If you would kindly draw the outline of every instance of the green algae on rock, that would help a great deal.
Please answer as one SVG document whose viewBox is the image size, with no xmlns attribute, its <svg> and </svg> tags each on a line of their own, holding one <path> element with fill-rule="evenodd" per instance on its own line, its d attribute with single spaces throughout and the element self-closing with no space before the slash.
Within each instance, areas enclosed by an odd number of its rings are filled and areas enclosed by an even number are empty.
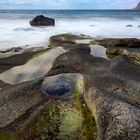
<svg viewBox="0 0 140 140">
<path fill-rule="evenodd" d="M 62 75 L 70 78 L 74 84 L 74 90 L 72 90 L 70 95 L 64 98 L 54 99 L 50 100 L 49 102 L 41 112 L 36 118 L 34 122 L 27 128 L 27 134 L 29 139 L 31 138 L 44 140 L 48 139 L 67 140 L 71 139 L 76 140 L 74 139 L 80 140 L 84 140 L 91 139 L 95 140 L 96 138 L 96 129 L 94 119 L 93 117 L 88 110 L 85 105 L 82 96 L 83 96 L 84 86 L 83 79 L 82 75 L 73 73 L 73 74 L 69 73 L 67 74 L 63 74 L 54 76 L 48 77 L 48 79 L 46 80 L 52 81 L 50 80 L 54 81 L 54 79 L 59 79 Z"/>
<path fill-rule="evenodd" d="M 97 40 L 98 43 L 99 41 L 99 43 L 107 48 L 110 47 L 119 47 L 134 48 L 139 48 L 140 46 L 140 40 L 135 38 L 105 38 L 101 40 Z"/>
<path fill-rule="evenodd" d="M 15 138 L 15 140 L 27 140 L 32 139 L 43 140 L 50 139 L 65 140 L 69 139 L 88 140 L 128 139 L 138 139 L 140 136 L 140 126 L 139 128 L 140 120 L 140 109 L 139 111 L 140 103 L 140 90 L 139 86 L 140 80 L 140 66 L 135 64 L 130 61 L 130 58 L 126 56 L 127 52 L 117 53 L 114 59 L 107 60 L 101 55 L 105 56 L 105 48 L 102 48 L 103 49 L 103 53 L 97 56 L 96 51 L 101 48 L 96 43 L 96 46 L 92 44 L 69 43 L 65 40 L 60 42 L 60 46 L 68 46 L 68 51 L 55 59 L 52 69 L 44 76 L 38 79 L 20 84 L 12 85 L 6 85 L 5 87 L 1 83 L 0 110 L 0 123 L 1 127 L 0 130 L 4 130 L 7 132 L 0 135 L 0 139 L 9 140 L 10 138 L 9 132 L 13 131 L 11 138 Z M 44 95 L 41 88 L 44 77 L 48 80 L 52 85 L 57 87 L 57 79 L 63 81 L 58 89 L 66 93 L 64 97 L 62 94 L 53 94 L 55 97 L 48 98 L 48 96 Z M 109 49 L 113 48 L 126 50 L 132 53 L 139 53 L 138 43 L 135 48 L 135 43 L 132 43 L 127 40 L 131 44 L 120 43 L 106 48 Z M 33 59 L 37 59 L 41 56 L 49 52 L 50 50 L 35 55 Z M 14 130 L 19 130 L 18 138 L 14 137 Z M 66 86 L 64 83 L 63 78 L 59 78 L 63 75 L 66 79 Z M 67 90 L 67 86 L 69 90 L 65 92 L 65 87 Z M 48 89 L 44 91 L 48 94 Z M 53 93 L 58 92 L 55 89 Z M 54 46 L 55 50 L 58 46 Z M 64 85 L 64 88 L 60 87 Z M 83 91 L 84 93 L 84 99 L 83 96 Z M 51 79 L 56 79 L 51 81 Z"/>
<path fill-rule="evenodd" d="M 51 101 L 42 111 L 38 117 L 37 116 L 36 121 L 33 126 L 33 127 L 29 129 L 29 137 L 32 137 L 32 135 L 36 135 L 34 137 L 38 139 L 44 140 L 47 139 L 53 139 L 66 140 L 70 138 L 77 139 L 79 136 L 80 138 L 79 132 L 81 131 L 83 119 L 82 114 L 77 110 L 67 101 L 66 101 L 54 100 L 56 101 Z"/>
<path fill-rule="evenodd" d="M 100 44 L 106 47 L 107 49 L 107 55 L 108 57 L 113 58 L 118 55 L 121 55 L 126 57 L 133 61 L 135 63 L 140 64 L 140 40 L 135 38 L 115 38 L 117 39 L 109 38 L 104 38 L 106 39 L 98 40 L 96 41 L 100 43 L 98 44 Z"/>
<path fill-rule="evenodd" d="M 0 140 L 16 140 L 17 138 L 17 136 L 13 134 L 8 134 L 10 133 L 6 134 L 0 134 Z"/>
<path fill-rule="evenodd" d="M 108 57 L 112 58 L 118 55 L 121 55 L 126 57 L 133 61 L 135 63 L 140 64 L 140 49 L 139 49 L 136 51 L 132 49 L 124 48 L 120 48 L 114 47 L 116 48 L 110 47 L 108 48 L 106 54 L 107 52 Z"/>
<path fill-rule="evenodd" d="M 76 44 L 76 40 L 80 40 L 83 41 L 81 40 L 92 39 L 88 36 L 80 35 L 66 34 L 62 34 L 60 35 L 52 36 L 50 39 L 50 47 L 55 46 L 63 46 L 65 44 L 72 44 L 70 45 L 75 44 Z"/>
</svg>

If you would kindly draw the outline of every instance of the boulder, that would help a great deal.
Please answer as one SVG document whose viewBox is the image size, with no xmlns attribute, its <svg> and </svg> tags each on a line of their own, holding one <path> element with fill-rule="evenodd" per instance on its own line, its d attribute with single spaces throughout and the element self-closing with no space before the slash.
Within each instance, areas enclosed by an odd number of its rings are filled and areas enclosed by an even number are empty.
<svg viewBox="0 0 140 140">
<path fill-rule="evenodd" d="M 55 24 L 55 20 L 53 18 L 49 18 L 42 15 L 38 15 L 40 16 L 36 16 L 32 21 L 31 19 L 30 24 L 33 26 L 54 26 Z"/>
</svg>

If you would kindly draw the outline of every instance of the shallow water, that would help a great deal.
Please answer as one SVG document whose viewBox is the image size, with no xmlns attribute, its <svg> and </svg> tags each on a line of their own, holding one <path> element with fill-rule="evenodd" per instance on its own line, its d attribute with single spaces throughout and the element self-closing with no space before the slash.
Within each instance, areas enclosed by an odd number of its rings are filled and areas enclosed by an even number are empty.
<svg viewBox="0 0 140 140">
<path fill-rule="evenodd" d="M 99 57 L 107 59 L 109 59 L 106 54 L 106 48 L 104 46 L 98 45 L 90 45 L 91 51 L 91 55 L 93 55 L 95 57 Z"/>
<path fill-rule="evenodd" d="M 69 73 L 65 74 L 60 74 L 53 76 L 47 77 L 45 78 L 43 83 L 42 85 L 42 89 L 43 93 L 47 96 L 52 96 L 56 97 L 61 96 L 66 96 L 76 91 L 78 93 L 79 91 L 82 95 L 83 91 L 83 76 L 81 74 L 75 73 Z"/>
<path fill-rule="evenodd" d="M 91 39 L 81 39 L 74 41 L 77 43 L 88 44 L 93 40 Z"/>
<path fill-rule="evenodd" d="M 62 47 L 57 47 L 57 48 L 46 51 L 43 53 L 39 55 L 35 56 L 24 65 L 15 67 L 1 74 L 0 75 L 0 80 L 4 81 L 5 83 L 14 84 L 21 83 L 26 81 L 30 81 L 37 78 L 43 77 L 52 67 L 54 61 L 56 57 L 57 57 L 62 54 L 66 52 Z"/>
</svg>

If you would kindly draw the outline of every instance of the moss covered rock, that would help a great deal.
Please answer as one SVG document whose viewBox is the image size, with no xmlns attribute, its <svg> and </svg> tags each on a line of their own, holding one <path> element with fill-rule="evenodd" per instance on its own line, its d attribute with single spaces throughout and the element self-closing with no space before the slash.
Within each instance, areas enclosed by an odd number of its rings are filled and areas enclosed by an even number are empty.
<svg viewBox="0 0 140 140">
<path fill-rule="evenodd" d="M 92 42 L 91 38 L 89 36 L 81 35 L 66 34 L 63 34 L 59 35 L 53 36 L 50 38 L 50 42 L 49 46 L 52 48 L 53 47 L 60 46 L 64 46 L 68 44 L 68 45 L 72 45 L 77 44 L 76 40 L 81 40 L 81 41 L 86 39 L 90 39 L 89 41 L 89 43 L 91 39 Z"/>
<path fill-rule="evenodd" d="M 124 48 L 120 48 L 114 47 L 116 48 L 111 47 L 109 48 L 108 48 L 106 52 L 108 56 L 108 57 L 113 58 L 118 55 L 124 56 L 128 58 L 134 62 L 140 64 L 140 49 L 137 50 Z"/>
<path fill-rule="evenodd" d="M 68 96 L 64 98 L 51 98 L 51 99 L 41 112 L 35 119 L 28 127 L 26 131 L 26 137 L 23 139 L 30 139 L 35 138 L 33 139 L 47 140 L 51 139 L 58 140 L 79 140 L 96 139 L 96 129 L 94 119 L 90 112 L 88 110 L 84 103 L 83 98 L 83 77 L 79 74 L 63 74 L 61 75 L 49 77 L 51 78 L 49 80 L 59 79 L 60 76 L 65 76 L 70 78 L 74 84 L 74 88 Z"/>
</svg>

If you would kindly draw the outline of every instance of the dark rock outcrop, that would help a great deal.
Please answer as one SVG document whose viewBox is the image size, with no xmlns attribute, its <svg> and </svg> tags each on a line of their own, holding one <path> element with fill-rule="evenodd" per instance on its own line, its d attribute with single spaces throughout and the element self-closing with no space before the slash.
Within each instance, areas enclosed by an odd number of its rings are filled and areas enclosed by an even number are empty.
<svg viewBox="0 0 140 140">
<path fill-rule="evenodd" d="M 0 53 L 4 53 L 15 52 L 19 52 L 23 49 L 19 47 L 13 47 L 15 48 L 8 49 L 4 51 L 0 51 Z"/>
<path fill-rule="evenodd" d="M 134 9 L 135 10 L 140 10 L 140 1 L 138 4 Z"/>
<path fill-rule="evenodd" d="M 38 15 L 40 16 L 37 16 L 31 21 L 30 22 L 31 25 L 34 26 L 54 26 L 55 24 L 55 20 L 53 18 L 49 18 L 42 15 Z"/>
</svg>

